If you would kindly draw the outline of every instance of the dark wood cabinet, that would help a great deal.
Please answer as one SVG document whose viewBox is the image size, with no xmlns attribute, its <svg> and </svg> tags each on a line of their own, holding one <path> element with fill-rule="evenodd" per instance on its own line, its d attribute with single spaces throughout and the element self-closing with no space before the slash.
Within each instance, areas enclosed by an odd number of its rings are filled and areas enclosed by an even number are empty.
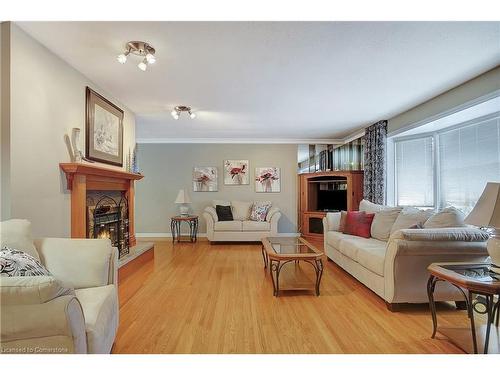
<svg viewBox="0 0 500 375">
<path fill-rule="evenodd" d="M 332 172 L 322 172 L 299 174 L 298 179 L 299 190 L 298 209 L 299 216 L 298 220 L 299 224 L 299 232 L 305 237 L 319 240 L 323 238 L 322 221 L 327 212 L 333 212 L 343 210 L 357 210 L 359 207 L 359 203 L 363 198 L 363 171 L 336 171 Z"/>
</svg>

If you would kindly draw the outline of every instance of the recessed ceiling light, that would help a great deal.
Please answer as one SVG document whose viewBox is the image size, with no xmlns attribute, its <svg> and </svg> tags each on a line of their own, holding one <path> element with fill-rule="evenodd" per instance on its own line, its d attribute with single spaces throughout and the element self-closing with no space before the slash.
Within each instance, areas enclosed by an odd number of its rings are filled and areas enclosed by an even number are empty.
<svg viewBox="0 0 500 375">
<path fill-rule="evenodd" d="M 150 44 L 140 41 L 131 41 L 126 44 L 125 51 L 121 54 L 117 56 L 117 61 L 122 64 L 125 64 L 130 54 L 138 56 L 143 57 L 143 60 L 137 65 L 140 70 L 145 71 L 147 70 L 147 66 L 156 63 L 155 50 Z"/>
</svg>

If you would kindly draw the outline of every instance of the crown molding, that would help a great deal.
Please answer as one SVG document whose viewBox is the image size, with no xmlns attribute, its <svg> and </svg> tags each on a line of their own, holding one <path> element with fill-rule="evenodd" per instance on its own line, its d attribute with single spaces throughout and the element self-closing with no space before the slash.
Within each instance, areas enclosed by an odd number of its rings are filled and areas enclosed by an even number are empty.
<svg viewBox="0 0 500 375">
<path fill-rule="evenodd" d="M 343 139 L 337 139 L 305 138 L 301 139 L 287 138 L 280 139 L 262 138 L 137 138 L 136 142 L 140 144 L 148 144 L 177 143 L 184 144 L 188 143 L 197 144 L 205 143 L 210 144 L 328 144 L 341 145 L 345 143 Z"/>
</svg>

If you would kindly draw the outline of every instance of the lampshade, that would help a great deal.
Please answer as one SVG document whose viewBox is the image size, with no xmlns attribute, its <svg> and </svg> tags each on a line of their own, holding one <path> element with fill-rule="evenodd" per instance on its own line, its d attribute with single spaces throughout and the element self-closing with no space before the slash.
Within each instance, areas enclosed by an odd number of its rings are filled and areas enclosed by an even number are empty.
<svg viewBox="0 0 500 375">
<path fill-rule="evenodd" d="M 488 182 L 481 196 L 473 209 L 465 219 L 465 223 L 481 227 L 487 227 L 500 228 L 500 183 L 494 182 Z"/>
<path fill-rule="evenodd" d="M 179 190 L 177 197 L 175 201 L 176 204 L 184 204 L 191 203 L 190 197 L 184 189 L 180 189 L 182 190 Z"/>
</svg>

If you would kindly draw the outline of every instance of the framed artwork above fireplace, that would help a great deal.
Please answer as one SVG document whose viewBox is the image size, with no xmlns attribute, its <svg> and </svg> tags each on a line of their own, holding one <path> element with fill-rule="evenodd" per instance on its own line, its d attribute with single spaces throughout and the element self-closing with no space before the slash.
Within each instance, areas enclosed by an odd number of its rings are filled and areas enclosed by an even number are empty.
<svg viewBox="0 0 500 375">
<path fill-rule="evenodd" d="M 119 166 L 123 166 L 123 121 L 124 111 L 102 96 L 88 87 L 86 88 L 86 158 L 92 160 L 108 164 Z"/>
</svg>

